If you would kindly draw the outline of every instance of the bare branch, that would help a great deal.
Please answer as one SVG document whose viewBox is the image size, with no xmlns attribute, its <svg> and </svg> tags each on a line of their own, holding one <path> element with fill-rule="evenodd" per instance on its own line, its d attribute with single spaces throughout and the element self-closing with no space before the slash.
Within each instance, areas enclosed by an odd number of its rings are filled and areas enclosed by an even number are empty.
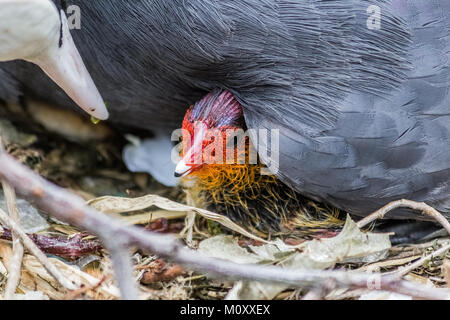
<svg viewBox="0 0 450 320">
<path fill-rule="evenodd" d="M 85 286 L 73 291 L 68 292 L 64 298 L 64 300 L 74 300 L 80 296 L 90 291 L 90 290 L 94 290 L 93 291 L 101 287 L 103 283 L 105 283 L 109 278 L 109 276 L 102 276 L 104 277 L 100 280 L 99 280 L 97 284 L 93 285 Z"/>
<path fill-rule="evenodd" d="M 431 217 L 443 226 L 450 235 L 450 222 L 440 213 L 435 209 L 425 203 L 402 199 L 403 200 L 394 201 L 390 203 L 366 217 L 358 222 L 357 224 L 359 228 L 363 228 L 372 222 L 379 219 L 383 219 L 386 214 L 395 209 L 400 208 L 409 208 L 413 210 L 419 211 L 423 214 L 427 215 Z"/>
<path fill-rule="evenodd" d="M 427 262 L 434 258 L 439 256 L 442 255 L 449 250 L 450 250 L 450 243 L 446 245 L 445 245 L 441 248 L 422 258 L 408 266 L 401 268 L 396 271 L 388 273 L 394 276 L 397 276 L 402 277 L 406 275 L 412 271 L 422 266 Z"/>
</svg>

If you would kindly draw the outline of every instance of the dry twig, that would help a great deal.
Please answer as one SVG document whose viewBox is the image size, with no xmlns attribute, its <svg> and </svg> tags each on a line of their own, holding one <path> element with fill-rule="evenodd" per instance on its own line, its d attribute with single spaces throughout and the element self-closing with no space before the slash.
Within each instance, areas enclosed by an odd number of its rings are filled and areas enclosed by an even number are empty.
<svg viewBox="0 0 450 320">
<path fill-rule="evenodd" d="M 76 290 L 68 292 L 64 298 L 64 300 L 74 300 L 84 294 L 91 290 L 94 291 L 100 287 L 102 286 L 102 284 L 106 282 L 107 279 L 108 281 L 108 276 L 103 276 L 103 277 L 97 284 L 89 286 L 83 286 L 80 288 Z"/>
<path fill-rule="evenodd" d="M 443 226 L 450 235 L 450 222 L 440 213 L 435 209 L 425 203 L 402 199 L 403 200 L 394 201 L 381 208 L 358 222 L 357 224 L 359 228 L 363 228 L 372 222 L 379 219 L 383 219 L 386 214 L 395 209 L 400 208 L 409 208 L 413 210 L 419 211 L 423 214 L 427 215 L 435 220 Z"/>
<path fill-rule="evenodd" d="M 402 277 L 406 275 L 412 271 L 420 267 L 435 257 L 437 257 L 443 254 L 449 250 L 450 250 L 450 243 L 446 245 L 445 245 L 441 248 L 422 258 L 408 266 L 403 267 L 396 271 L 389 273 L 392 275 Z"/>
</svg>

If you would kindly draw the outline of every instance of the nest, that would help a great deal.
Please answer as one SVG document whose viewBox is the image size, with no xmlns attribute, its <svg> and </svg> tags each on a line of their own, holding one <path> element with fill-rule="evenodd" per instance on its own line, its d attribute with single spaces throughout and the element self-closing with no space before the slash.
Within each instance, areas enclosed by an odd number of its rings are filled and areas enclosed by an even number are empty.
<svg viewBox="0 0 450 320">
<path fill-rule="evenodd" d="M 236 166 L 225 170 L 213 167 L 197 173 L 198 184 L 185 195 L 181 188 L 166 188 L 158 184 L 149 175 L 128 173 L 119 160 L 121 147 L 116 138 L 89 144 L 75 142 L 48 131 L 38 124 L 11 120 L 18 115 L 0 107 L 0 116 L 14 124 L 15 130 L 26 134 L 28 138 L 15 140 L 8 144 L 9 150 L 23 162 L 46 177 L 84 197 L 95 208 L 120 219 L 123 223 L 139 225 L 155 232 L 180 234 L 188 245 L 198 250 L 214 248 L 214 243 L 220 244 L 214 253 L 219 256 L 226 246 L 246 259 L 261 259 L 261 255 L 275 249 L 248 235 L 243 235 L 242 229 L 202 209 L 197 209 L 198 217 L 192 218 L 193 209 L 181 203 L 196 200 L 196 191 L 201 201 L 194 201 L 197 206 L 212 208 L 229 216 L 240 225 L 253 227 L 257 235 L 277 237 L 278 247 L 293 246 L 298 249 L 275 253 L 270 263 L 280 265 L 286 264 L 295 257 L 310 260 L 315 258 L 300 246 L 314 247 L 317 256 L 355 245 L 355 237 L 335 239 L 343 224 L 342 211 L 303 198 L 279 182 L 274 176 L 260 176 L 259 166 Z M 62 244 L 93 244 L 93 250 L 69 255 L 53 250 L 50 260 L 65 277 L 74 281 L 81 288 L 70 292 L 53 279 L 32 254 L 26 252 L 21 266 L 17 269 L 11 264 L 14 254 L 7 230 L 1 230 L 0 253 L 0 296 L 4 297 L 7 280 L 18 270 L 20 278 L 15 298 L 35 299 L 119 299 L 119 292 L 113 280 L 112 266 L 107 252 L 99 248 L 96 239 L 79 230 L 44 215 L 49 226 L 31 236 L 44 252 L 49 239 L 55 239 Z M 208 278 L 205 274 L 193 272 L 141 250 L 135 250 L 133 256 L 134 274 L 144 299 L 222 299 L 236 292 L 239 283 Z M 449 245 L 447 236 L 417 244 L 386 246 L 385 254 L 374 257 L 364 250 L 371 250 L 388 237 L 359 233 L 353 224 L 353 232 L 360 237 L 362 253 L 360 259 L 344 261 L 339 258 L 330 260 L 330 269 L 366 271 L 375 269 L 381 272 L 398 272 L 415 261 Z M 406 280 L 436 288 L 446 287 L 450 280 L 449 266 L 450 252 L 445 251 L 407 272 Z M 334 300 L 367 298 L 378 292 L 370 289 L 331 289 L 321 298 Z M 273 290 L 272 299 L 299 299 L 310 293 L 307 289 L 295 289 L 287 287 L 278 292 Z M 155 197 L 138 198 L 149 194 L 157 194 L 167 198 L 155 205 Z M 327 242 L 325 238 L 330 238 L 329 243 L 335 245 L 332 250 L 326 250 L 320 246 Z M 381 293 L 385 295 L 371 298 L 393 298 L 388 293 Z M 105 195 L 114 197 L 98 198 Z M 263 226 L 271 226 L 269 231 Z M 366 239 L 370 245 L 364 246 Z"/>
</svg>

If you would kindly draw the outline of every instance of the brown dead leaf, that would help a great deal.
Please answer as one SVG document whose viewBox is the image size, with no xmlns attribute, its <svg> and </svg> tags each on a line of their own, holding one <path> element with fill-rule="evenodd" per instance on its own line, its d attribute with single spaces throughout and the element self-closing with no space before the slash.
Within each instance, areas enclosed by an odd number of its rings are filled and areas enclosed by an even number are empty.
<svg viewBox="0 0 450 320">
<path fill-rule="evenodd" d="M 165 266 L 162 270 L 152 271 L 148 271 L 144 273 L 141 279 L 141 283 L 144 284 L 152 284 L 158 282 L 168 282 L 182 275 L 186 272 L 180 265 L 174 265 L 169 267 Z"/>
</svg>

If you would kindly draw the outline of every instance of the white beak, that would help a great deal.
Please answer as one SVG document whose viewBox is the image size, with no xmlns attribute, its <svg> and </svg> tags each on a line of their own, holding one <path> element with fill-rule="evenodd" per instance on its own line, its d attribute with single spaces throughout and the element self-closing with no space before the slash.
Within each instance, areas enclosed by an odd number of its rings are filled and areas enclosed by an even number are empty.
<svg viewBox="0 0 450 320">
<path fill-rule="evenodd" d="M 174 174 L 176 178 L 181 178 L 187 176 L 191 172 L 192 168 L 192 167 L 187 166 L 185 159 L 184 157 L 177 165 Z"/>
<path fill-rule="evenodd" d="M 203 141 L 206 135 L 207 128 L 206 125 L 201 122 L 197 122 L 195 126 L 194 136 L 194 140 L 192 145 L 187 151 L 176 167 L 174 175 L 178 178 L 184 177 L 188 175 L 195 169 L 202 165 L 202 147 Z"/>
<path fill-rule="evenodd" d="M 47 75 L 65 91 L 70 98 L 79 105 L 82 109 L 95 118 L 102 120 L 106 120 L 109 116 L 107 109 L 101 96 L 84 64 L 82 59 L 75 45 L 69 30 L 65 14 L 61 11 L 62 26 L 63 30 L 62 41 L 62 46 L 43 54 L 31 62 L 35 63 L 40 66 Z"/>
</svg>

